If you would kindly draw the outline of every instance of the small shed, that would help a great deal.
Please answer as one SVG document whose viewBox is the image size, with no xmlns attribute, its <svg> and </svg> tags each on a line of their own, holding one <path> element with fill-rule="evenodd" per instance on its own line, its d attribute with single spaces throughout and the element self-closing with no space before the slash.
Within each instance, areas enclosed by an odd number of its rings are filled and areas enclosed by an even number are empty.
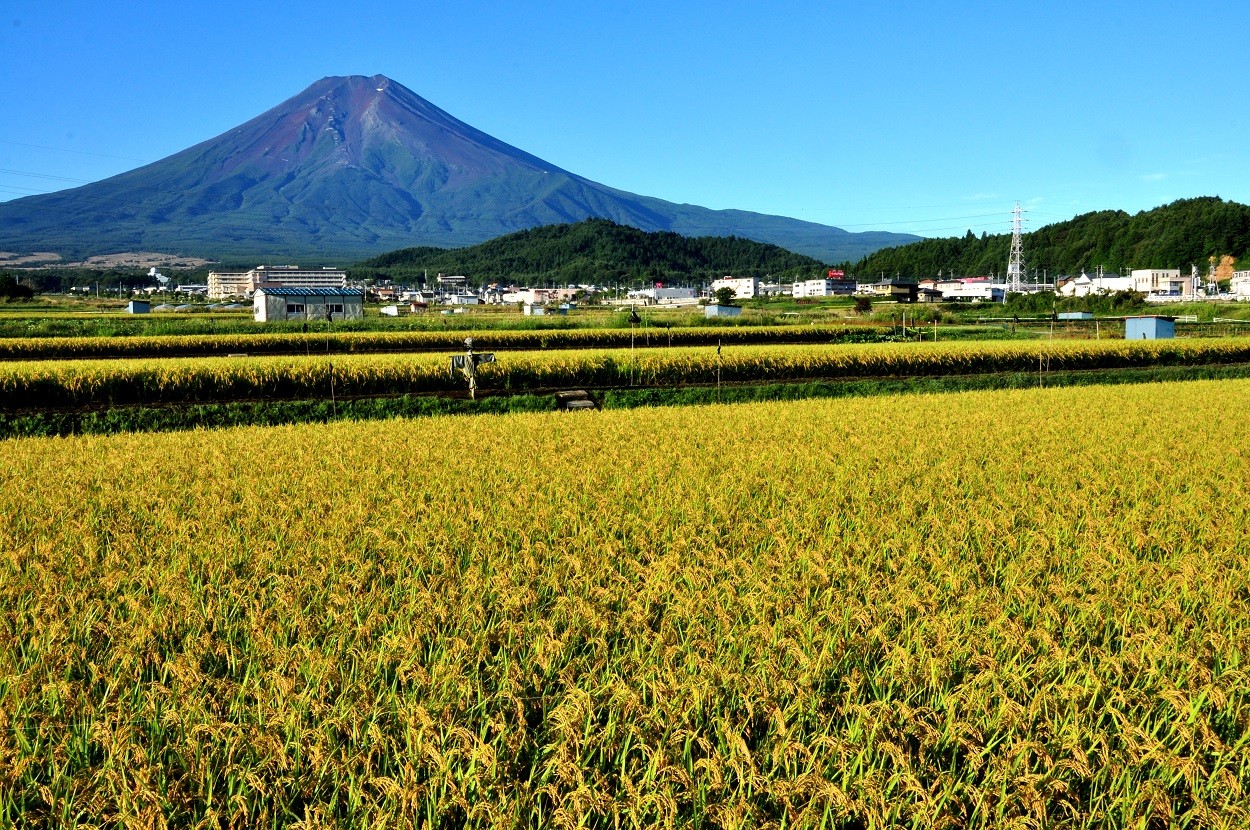
<svg viewBox="0 0 1250 830">
<path fill-rule="evenodd" d="M 257 289 L 253 298 L 254 319 L 258 322 L 290 320 L 309 320 L 332 321 L 363 318 L 364 291 L 358 289 L 315 287 L 305 288 L 263 287 Z"/>
<path fill-rule="evenodd" d="M 1146 315 L 1148 316 L 1129 317 L 1125 318 L 1125 340 L 1136 340 L 1171 339 L 1175 337 L 1175 317 L 1163 316 Z"/>
<path fill-rule="evenodd" d="M 709 304 L 704 307 L 705 318 L 722 317 L 735 317 L 740 315 L 742 311 L 741 307 L 737 306 L 730 306 L 714 304 Z"/>
<path fill-rule="evenodd" d="M 150 301 L 146 300 L 130 300 L 127 305 L 127 312 L 131 314 L 145 314 L 150 313 L 151 309 Z"/>
</svg>

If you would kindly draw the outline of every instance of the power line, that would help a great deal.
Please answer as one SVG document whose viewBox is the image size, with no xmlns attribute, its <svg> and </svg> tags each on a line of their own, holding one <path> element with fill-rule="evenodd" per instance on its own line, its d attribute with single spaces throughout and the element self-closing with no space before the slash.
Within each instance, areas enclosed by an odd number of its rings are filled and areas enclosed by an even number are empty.
<svg viewBox="0 0 1250 830">
<path fill-rule="evenodd" d="M 7 140 L 0 140 L 0 144 L 49 150 L 91 156 L 138 162 L 144 164 L 148 163 L 149 160 L 108 154 L 42 145 L 19 142 Z"/>
<path fill-rule="evenodd" d="M 0 190 L 16 193 L 21 193 L 25 195 L 41 195 L 56 192 L 56 191 L 37 190 L 28 188 L 24 188 L 13 185 L 0 185 Z"/>
<path fill-rule="evenodd" d="M 1002 213 L 1001 211 L 992 213 L 962 216 L 946 217 L 938 217 L 910 220 L 887 222 L 859 223 L 845 223 L 831 222 L 839 227 L 860 227 L 890 225 L 917 224 L 931 222 L 942 222 L 981 218 L 1001 217 Z"/>
<path fill-rule="evenodd" d="M 40 178 L 61 181 L 86 184 L 91 183 L 90 180 L 85 180 L 41 173 L 0 168 L 0 173 Z"/>
</svg>

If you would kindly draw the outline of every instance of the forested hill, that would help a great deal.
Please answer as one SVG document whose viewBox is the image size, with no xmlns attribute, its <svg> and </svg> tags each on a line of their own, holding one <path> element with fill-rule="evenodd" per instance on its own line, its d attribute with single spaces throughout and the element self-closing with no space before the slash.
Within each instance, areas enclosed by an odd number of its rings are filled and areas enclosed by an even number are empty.
<svg viewBox="0 0 1250 830">
<path fill-rule="evenodd" d="M 573 224 L 550 225 L 506 235 L 472 247 L 456 249 L 421 247 L 398 250 L 363 262 L 350 269 L 353 279 L 383 278 L 414 283 L 426 271 L 431 279 L 438 273 L 468 275 L 474 283 L 486 282 L 632 284 L 655 281 L 691 282 L 715 279 L 725 275 L 792 278 L 797 275 L 820 275 L 826 267 L 817 260 L 776 246 L 735 237 L 687 237 L 671 232 L 647 232 L 601 219 L 589 219 Z"/>
<path fill-rule="evenodd" d="M 1099 264 L 1115 274 L 1143 268 L 1179 268 L 1186 273 L 1192 263 L 1205 273 L 1209 256 L 1230 255 L 1250 258 L 1250 207 L 1211 196 L 1182 200 L 1131 216 L 1123 211 L 1100 211 L 1086 214 L 1027 233 L 1024 239 L 1025 262 L 1030 273 L 1075 274 L 1083 268 L 1091 273 Z M 866 257 L 847 270 L 862 278 L 883 274 L 887 277 L 924 278 L 940 273 L 961 276 L 1000 274 L 1006 272 L 1011 234 L 977 237 L 970 232 L 963 237 L 924 240 L 904 246 L 884 249 Z"/>
</svg>

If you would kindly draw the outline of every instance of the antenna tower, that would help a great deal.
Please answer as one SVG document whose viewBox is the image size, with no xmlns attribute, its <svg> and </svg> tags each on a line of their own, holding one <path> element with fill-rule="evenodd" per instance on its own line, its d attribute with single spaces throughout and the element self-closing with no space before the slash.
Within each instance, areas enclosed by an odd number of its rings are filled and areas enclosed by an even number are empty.
<svg viewBox="0 0 1250 830">
<path fill-rule="evenodd" d="M 1026 278 L 1022 242 L 1023 214 L 1020 205 L 1017 201 L 1013 213 L 1013 230 L 1010 255 L 1007 273 L 1007 291 L 1013 293 L 1023 293 Z"/>
</svg>

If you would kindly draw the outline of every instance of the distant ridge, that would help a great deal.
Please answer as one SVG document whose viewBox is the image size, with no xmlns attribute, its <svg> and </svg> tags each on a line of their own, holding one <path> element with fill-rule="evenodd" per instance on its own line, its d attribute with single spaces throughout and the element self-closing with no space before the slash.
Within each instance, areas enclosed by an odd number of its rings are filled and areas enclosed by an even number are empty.
<svg viewBox="0 0 1250 830">
<path fill-rule="evenodd" d="M 663 230 L 690 236 L 737 236 L 773 244 L 829 262 L 855 259 L 881 247 L 911 241 L 919 237 L 882 232 L 856 233 L 795 219 L 734 210 L 714 210 L 637 195 L 593 182 L 520 150 L 467 125 L 387 77 L 327 77 L 265 113 L 221 135 L 159 161 L 87 186 L 0 203 L 0 250 L 54 250 L 68 257 L 128 250 L 154 250 L 227 259 L 285 256 L 358 258 L 412 245 L 464 246 L 523 229 L 596 217 L 650 231 Z"/>
</svg>

